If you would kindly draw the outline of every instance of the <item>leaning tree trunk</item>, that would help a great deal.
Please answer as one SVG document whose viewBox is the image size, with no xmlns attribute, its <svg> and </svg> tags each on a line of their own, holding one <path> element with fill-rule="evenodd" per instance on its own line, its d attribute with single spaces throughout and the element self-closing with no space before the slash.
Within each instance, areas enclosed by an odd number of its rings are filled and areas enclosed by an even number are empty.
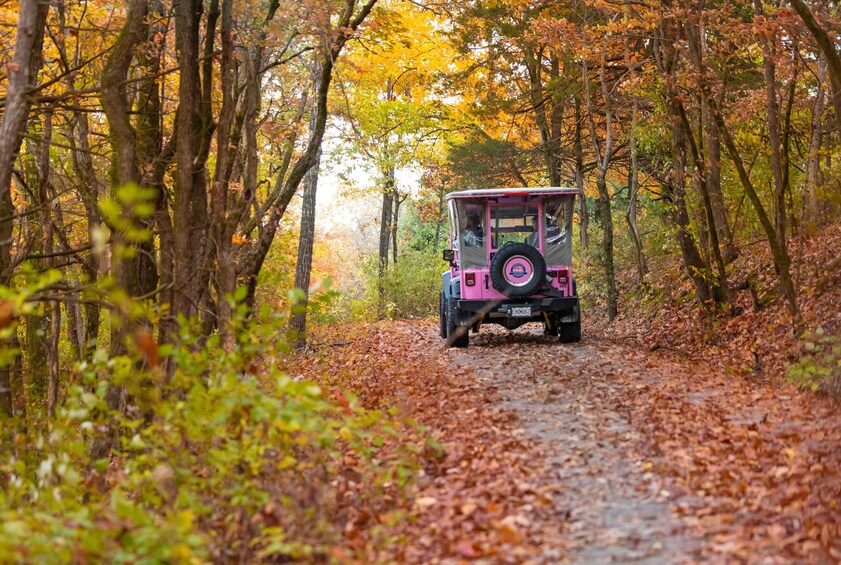
<svg viewBox="0 0 841 565">
<path fill-rule="evenodd" d="M 706 92 L 710 106 L 728 153 L 737 171 L 739 178 L 756 213 L 767 238 L 772 255 L 779 282 L 789 310 L 797 325 L 801 321 L 793 281 L 790 270 L 791 261 L 785 246 L 780 244 L 773 222 L 769 217 L 751 180 L 740 154 L 721 114 L 719 109 Z"/>
<path fill-rule="evenodd" d="M 785 250 L 787 235 L 787 221 L 785 195 L 784 167 L 788 167 L 788 163 L 783 161 L 783 143 L 780 128 L 780 113 L 777 100 L 776 69 L 774 61 L 775 49 L 768 36 L 762 35 L 760 39 L 762 47 L 767 109 L 766 120 L 768 130 L 772 161 L 772 168 L 774 179 L 774 225 L 779 245 Z M 754 0 L 755 16 L 764 18 L 764 9 L 761 0 Z"/>
<path fill-rule="evenodd" d="M 715 223 L 713 208 L 707 185 L 705 159 L 699 150 L 694 137 L 688 117 L 680 101 L 675 99 L 675 105 L 680 114 L 681 119 L 696 170 L 698 186 L 701 193 L 706 223 L 708 227 L 709 245 L 709 251 L 712 258 L 710 262 L 715 262 L 716 270 L 716 276 L 711 287 L 716 304 L 725 305 L 729 302 L 729 291 L 724 260 L 722 255 L 718 237 L 718 230 Z"/>
<path fill-rule="evenodd" d="M 711 201 L 718 238 L 722 245 L 722 254 L 726 263 L 731 263 L 739 256 L 735 245 L 727 214 L 727 208 L 724 201 L 721 182 L 721 147 L 720 138 L 714 121 L 709 114 L 708 108 L 704 105 L 703 109 L 704 137 L 703 141 L 707 158 L 707 176 L 706 181 Z"/>
<path fill-rule="evenodd" d="M 815 39 L 826 61 L 830 79 L 833 104 L 837 130 L 841 133 L 841 56 L 837 50 L 836 43 L 826 30 L 821 26 L 804 0 L 791 0 L 791 4 L 803 21 L 806 27 Z"/>
<path fill-rule="evenodd" d="M 256 289 L 257 276 L 269 250 L 280 221 L 305 174 L 314 165 L 317 152 L 320 148 L 325 130 L 328 110 L 327 101 L 335 63 L 348 40 L 353 36 L 351 32 L 357 29 L 370 14 L 378 0 L 369 0 L 354 13 L 355 2 L 347 2 L 347 9 L 337 23 L 341 31 L 329 46 L 319 56 L 320 73 L 315 104 L 316 111 L 315 126 L 312 130 L 305 150 L 295 163 L 285 180 L 283 186 L 272 206 L 263 228 L 256 241 L 243 256 L 238 267 L 238 275 L 247 281 L 246 305 L 253 306 Z"/>
</svg>

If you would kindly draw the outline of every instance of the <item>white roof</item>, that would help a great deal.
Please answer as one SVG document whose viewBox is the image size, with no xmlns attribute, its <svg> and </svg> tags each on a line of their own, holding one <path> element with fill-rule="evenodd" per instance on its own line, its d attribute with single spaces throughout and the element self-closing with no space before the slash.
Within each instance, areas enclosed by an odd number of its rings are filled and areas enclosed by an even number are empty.
<svg viewBox="0 0 841 565">
<path fill-rule="evenodd" d="M 541 187 L 537 188 L 521 187 L 515 187 L 513 188 L 503 188 L 483 189 L 469 190 L 450 193 L 446 197 L 447 199 L 458 198 L 471 198 L 482 197 L 505 196 L 538 195 L 541 196 L 551 195 L 572 194 L 578 194 L 578 189 L 569 187 Z"/>
</svg>

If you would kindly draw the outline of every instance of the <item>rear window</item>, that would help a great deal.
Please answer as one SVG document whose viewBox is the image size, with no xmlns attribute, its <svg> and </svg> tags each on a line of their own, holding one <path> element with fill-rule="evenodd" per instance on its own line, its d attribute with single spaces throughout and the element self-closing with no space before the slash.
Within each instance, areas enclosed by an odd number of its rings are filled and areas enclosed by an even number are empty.
<svg viewBox="0 0 841 565">
<path fill-rule="evenodd" d="M 497 249 L 510 242 L 521 242 L 530 244 L 537 248 L 538 244 L 538 233 L 536 228 L 538 215 L 538 208 L 536 204 L 524 204 L 522 205 L 508 205 L 492 206 L 491 211 L 491 222 L 492 248 Z"/>
</svg>

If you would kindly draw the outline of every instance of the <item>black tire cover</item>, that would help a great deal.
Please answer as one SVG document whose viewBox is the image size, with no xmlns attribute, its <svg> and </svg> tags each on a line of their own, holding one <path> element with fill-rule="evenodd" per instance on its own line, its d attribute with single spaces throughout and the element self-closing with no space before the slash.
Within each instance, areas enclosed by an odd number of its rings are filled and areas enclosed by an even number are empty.
<svg viewBox="0 0 841 565">
<path fill-rule="evenodd" d="M 546 263 L 539 251 L 533 246 L 523 243 L 509 243 L 497 251 L 490 264 L 490 276 L 493 287 L 505 296 L 512 298 L 525 298 L 534 294 L 542 287 L 546 276 Z"/>
</svg>

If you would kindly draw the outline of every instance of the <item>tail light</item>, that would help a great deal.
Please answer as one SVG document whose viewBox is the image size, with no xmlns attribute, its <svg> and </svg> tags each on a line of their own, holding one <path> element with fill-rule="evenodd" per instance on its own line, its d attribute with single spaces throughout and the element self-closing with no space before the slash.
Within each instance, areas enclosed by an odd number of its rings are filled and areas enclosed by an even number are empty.
<svg viewBox="0 0 841 565">
<path fill-rule="evenodd" d="M 474 286 L 475 284 L 475 273 L 466 273 L 465 276 L 465 282 L 466 286 Z"/>
</svg>

